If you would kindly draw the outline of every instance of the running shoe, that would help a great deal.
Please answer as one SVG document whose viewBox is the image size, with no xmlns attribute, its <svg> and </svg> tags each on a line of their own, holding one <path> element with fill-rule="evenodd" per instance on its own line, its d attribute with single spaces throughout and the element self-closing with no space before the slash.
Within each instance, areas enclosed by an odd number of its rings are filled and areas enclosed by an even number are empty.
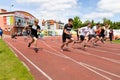
<svg viewBox="0 0 120 80">
<path fill-rule="evenodd" d="M 38 51 L 38 48 L 34 48 L 34 50 L 37 54 Z"/>
<path fill-rule="evenodd" d="M 28 46 L 29 47 L 32 45 L 29 43 Z"/>
</svg>

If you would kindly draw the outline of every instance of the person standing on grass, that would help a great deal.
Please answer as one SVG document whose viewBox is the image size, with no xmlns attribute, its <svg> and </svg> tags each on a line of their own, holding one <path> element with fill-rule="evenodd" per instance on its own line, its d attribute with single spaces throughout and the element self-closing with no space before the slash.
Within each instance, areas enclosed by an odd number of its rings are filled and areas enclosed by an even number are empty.
<svg viewBox="0 0 120 80">
<path fill-rule="evenodd" d="M 34 20 L 34 25 L 29 25 L 29 27 L 31 30 L 31 35 L 30 35 L 32 39 L 32 40 L 33 41 L 29 42 L 28 47 L 30 47 L 33 42 L 34 44 L 34 50 L 37 54 L 38 51 L 37 40 L 38 37 L 37 32 L 39 32 L 41 29 L 39 25 L 38 26 L 39 20 L 37 19 Z"/>
<path fill-rule="evenodd" d="M 68 48 L 68 44 L 72 42 L 73 42 L 73 40 L 72 35 L 70 31 L 72 30 L 73 26 L 73 19 L 71 18 L 68 19 L 68 24 L 65 25 L 63 31 L 62 38 L 63 44 L 61 46 L 61 51 L 65 50 L 64 49 L 65 44 Z M 68 41 L 65 40 L 69 39 L 68 40 Z"/>
<path fill-rule="evenodd" d="M 2 37 L 3 31 L 1 27 L 0 28 L 0 39 L 2 39 Z"/>
</svg>

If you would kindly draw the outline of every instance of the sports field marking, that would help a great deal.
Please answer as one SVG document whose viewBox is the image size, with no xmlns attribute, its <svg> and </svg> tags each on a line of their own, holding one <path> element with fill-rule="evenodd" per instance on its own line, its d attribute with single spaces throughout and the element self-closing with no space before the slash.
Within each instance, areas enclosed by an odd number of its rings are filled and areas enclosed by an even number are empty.
<svg viewBox="0 0 120 80">
<path fill-rule="evenodd" d="M 108 74 L 116 77 L 120 78 L 120 76 L 112 73 L 99 68 L 89 65 L 85 63 L 81 63 L 89 67 L 94 69 Z"/>
<path fill-rule="evenodd" d="M 115 63 L 120 64 L 120 60 L 117 60 L 105 57 L 92 54 L 91 53 L 80 50 L 76 50 L 74 51 L 81 52 L 80 54 L 88 55 L 96 57 L 102 59 Z M 47 46 L 49 45 L 44 42 L 46 45 Z M 59 52 L 58 52 L 58 53 L 62 54 Z M 53 47 L 48 47 L 51 48 Z M 56 51 L 58 50 L 53 50 Z M 57 45 L 58 45 L 58 44 L 57 43 Z M 56 45 L 56 47 L 57 47 L 57 46 Z"/>
<path fill-rule="evenodd" d="M 100 71 L 108 74 L 116 77 L 120 78 L 120 76 L 116 74 L 109 72 L 104 70 L 90 65 L 82 62 L 79 62 L 79 64 L 83 64 L 87 66 Z M 58 54 L 56 54 L 60 56 L 58 57 L 61 57 L 72 60 L 73 61 L 78 64 L 78 61 L 75 60 L 70 57 L 67 56 L 63 54 L 62 56 Z M 46 51 L 55 55 L 56 53 L 46 50 Z M 48 46 L 49 46 L 49 45 L 48 44 Z M 52 48 L 52 47 L 51 46 L 51 48 Z M 53 50 L 54 50 L 54 49 L 53 48 Z M 56 51 L 56 50 L 55 49 L 55 51 Z M 60 52 L 59 51 L 59 53 L 60 53 Z M 64 55 L 64 56 L 63 57 L 63 55 Z"/>
<path fill-rule="evenodd" d="M 117 50 L 119 50 L 120 52 L 120 49 L 115 48 L 117 49 L 114 48 L 101 46 L 97 46 L 97 47 L 102 49 L 103 48 L 104 48 L 116 51 Z"/>
<path fill-rule="evenodd" d="M 56 50 L 47 44 L 44 44 L 56 52 L 63 54 L 62 56 L 58 54 L 59 55 L 59 57 L 62 57 L 70 60 L 84 67 L 85 64 L 87 63 L 79 62 L 75 60 L 73 58 L 67 56 L 60 52 Z M 94 74 L 96 71 L 94 70 L 93 69 L 98 69 L 101 70 L 103 72 L 108 74 L 109 73 L 109 75 L 115 76 L 116 77 L 120 78 L 120 76 L 116 74 L 104 70 L 99 68 L 92 67 L 93 68 L 92 70 L 93 70 L 92 72 L 95 71 Z M 55 53 L 50 51 L 46 51 L 54 55 L 58 53 Z M 108 79 L 108 77 L 107 78 L 108 80 L 112 80 L 110 78 Z M 104 77 L 105 78 L 106 76 L 103 75 L 102 77 Z M 88 65 L 91 66 L 91 65 L 87 64 L 87 67 Z M 96 73 L 101 74 L 99 72 Z M 45 43 L 44 41 L 43 43 Z M 64 56 L 63 55 L 64 55 Z M 83 64 L 83 65 L 82 65 Z M 88 69 L 88 68 L 87 68 Z M 90 70 L 91 71 L 91 70 Z M 101 76 L 101 75 L 100 75 Z"/>
<path fill-rule="evenodd" d="M 112 54 L 120 56 L 120 53 L 114 52 L 114 53 L 109 51 L 103 50 L 101 50 L 96 48 L 91 50 L 102 52 L 107 52 L 107 54 Z"/>
<path fill-rule="evenodd" d="M 85 68 L 98 75 L 108 80 L 112 80 L 112 79 L 104 75 L 103 75 L 100 73 L 89 67 L 85 65 L 81 62 L 79 62 L 65 55 L 66 56 L 60 55 L 58 56 L 61 57 L 69 60 Z M 43 51 L 50 53 L 57 56 L 59 55 L 56 55 L 56 53 L 46 50 Z"/>
<path fill-rule="evenodd" d="M 15 51 L 10 47 L 8 48 L 14 53 L 17 58 L 18 56 L 19 55 L 15 54 Z"/>
<path fill-rule="evenodd" d="M 80 54 L 82 54 L 86 55 L 84 54 L 96 57 L 102 59 L 107 60 L 107 61 L 115 63 L 120 64 L 120 61 L 118 60 L 113 59 L 109 58 L 96 55 L 92 54 L 91 53 L 80 50 L 76 50 L 74 51 L 81 52 Z"/>
<path fill-rule="evenodd" d="M 58 54 L 55 56 L 57 56 L 69 59 L 69 57 L 58 51 L 53 48 L 55 52 L 63 54 L 62 56 Z M 48 51 L 46 51 L 55 55 L 56 53 Z M 81 64 L 81 62 L 77 62 L 77 64 Z M 107 77 L 107 80 L 111 80 L 111 79 Z M 85 63 L 84 64 L 86 67 Z M 105 71 L 104 69 L 103 71 Z M 118 74 L 117 76 L 119 76 Z M 48 46 L 49 46 L 49 45 L 48 44 Z M 82 62 L 82 64 L 83 64 L 83 63 Z M 87 67 L 88 67 L 88 66 L 87 65 Z M 99 69 L 99 68 L 98 67 L 98 69 Z M 102 69 L 101 68 L 101 70 L 102 70 Z M 94 69 L 94 71 L 95 71 L 95 70 Z M 108 72 L 108 71 L 107 70 L 107 72 Z M 109 73 L 110 73 L 110 72 L 109 71 Z M 113 74 L 113 73 L 112 72 L 112 74 Z M 115 75 L 116 75 L 116 74 L 115 73 Z"/>
<path fill-rule="evenodd" d="M 30 60 L 25 56 L 24 56 L 22 52 L 21 52 L 17 49 L 11 44 L 6 40 L 7 43 L 15 50 L 27 61 L 34 67 L 41 73 L 49 80 L 54 80 L 49 76 L 41 69 L 37 66 Z"/>
<path fill-rule="evenodd" d="M 78 62 L 77 60 L 77 64 L 80 63 L 78 64 L 82 64 L 94 69 L 108 74 L 116 77 L 120 78 L 120 76 L 118 75 L 105 70 L 92 66 L 83 62 Z M 52 54 L 58 56 L 63 58 L 70 59 L 72 57 L 65 56 L 67 55 L 63 56 L 62 56 L 56 53 L 46 50 L 44 50 L 44 51 Z M 57 54 L 58 55 L 56 55 L 56 54 Z M 73 61 L 73 58 L 72 59 Z"/>
</svg>

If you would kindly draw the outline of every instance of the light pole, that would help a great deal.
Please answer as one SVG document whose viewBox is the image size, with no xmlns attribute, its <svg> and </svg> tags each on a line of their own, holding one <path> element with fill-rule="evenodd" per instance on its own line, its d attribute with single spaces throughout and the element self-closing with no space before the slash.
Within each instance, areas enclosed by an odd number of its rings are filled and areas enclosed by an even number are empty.
<svg viewBox="0 0 120 80">
<path fill-rule="evenodd" d="M 13 7 L 14 7 L 13 3 L 11 6 L 10 4 L 10 10 L 11 12 Z"/>
</svg>

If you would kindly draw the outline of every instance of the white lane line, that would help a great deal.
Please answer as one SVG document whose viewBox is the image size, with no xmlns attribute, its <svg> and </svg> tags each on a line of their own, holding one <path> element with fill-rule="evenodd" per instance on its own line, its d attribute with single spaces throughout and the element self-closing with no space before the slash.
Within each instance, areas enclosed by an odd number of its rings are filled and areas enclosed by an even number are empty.
<svg viewBox="0 0 120 80">
<path fill-rule="evenodd" d="M 16 57 L 18 57 L 18 55 L 14 53 L 16 52 L 10 47 L 8 48 L 13 52 Z"/>
<path fill-rule="evenodd" d="M 82 62 L 78 62 L 84 64 L 85 65 L 98 70 L 111 75 L 116 77 L 120 78 L 120 76 L 110 72 L 104 70 L 96 67 L 94 67 L 88 64 Z M 62 56 L 58 54 L 56 55 L 59 55 L 61 57 L 68 58 L 66 59 L 72 58 L 65 55 L 62 53 L 63 55 L 64 56 Z M 56 53 L 48 51 L 46 52 L 48 52 L 55 55 Z M 51 47 L 51 49 L 55 50 L 56 51 L 54 48 Z M 46 46 L 49 46 L 50 47 L 47 43 Z M 60 53 L 62 52 L 58 52 L 58 51 L 56 52 Z"/>
<path fill-rule="evenodd" d="M 99 52 L 107 52 L 107 54 L 114 54 L 114 55 L 117 55 L 120 56 L 120 53 L 117 53 L 117 52 L 110 52 L 111 51 L 101 50 L 96 48 L 95 49 L 91 49 L 95 51 L 99 51 Z M 97 49 L 97 50 L 96 49 Z"/>
<path fill-rule="evenodd" d="M 104 75 L 103 75 L 100 73 L 91 68 L 90 68 L 82 63 L 83 62 L 79 62 L 67 56 L 60 55 L 59 54 L 57 55 L 56 54 L 56 53 L 46 50 L 44 50 L 44 51 L 52 54 L 57 56 L 58 56 L 59 55 L 60 58 L 61 57 L 67 59 L 83 67 L 91 71 L 92 72 L 93 72 L 98 75 L 108 80 L 112 80 L 112 79 Z"/>
<path fill-rule="evenodd" d="M 83 64 L 91 68 L 95 69 L 108 74 L 120 78 L 120 76 L 107 71 L 101 69 L 96 67 L 92 66 L 85 63 L 82 63 Z M 81 63 L 81 62 L 80 62 Z"/>
<path fill-rule="evenodd" d="M 15 50 L 25 59 L 34 67 L 41 73 L 49 80 L 54 80 L 49 76 L 41 69 L 37 66 L 30 60 L 25 56 L 24 57 L 23 53 L 18 50 L 11 44 L 7 41 L 8 44 Z"/>
<path fill-rule="evenodd" d="M 71 60 L 72 61 L 78 64 L 82 64 L 87 66 L 96 70 L 98 70 L 102 72 L 106 73 L 113 76 L 120 78 L 120 76 L 118 75 L 105 70 L 92 66 L 83 62 L 79 62 L 70 57 L 66 56 L 67 55 L 63 56 L 62 56 L 58 54 L 47 50 L 44 50 L 44 51 L 52 54 L 57 56 L 59 55 L 59 58 L 60 57 Z M 56 54 L 57 54 L 58 55 L 56 55 Z"/>
<path fill-rule="evenodd" d="M 79 62 L 87 66 L 95 69 L 108 74 L 116 77 L 120 78 L 120 76 L 116 74 L 109 72 L 104 70 L 90 65 L 85 63 Z M 120 63 L 119 62 L 120 61 L 112 59 L 104 57 L 102 57 L 103 59 L 112 61 L 113 62 Z M 86 53 L 87 55 L 91 55 L 92 54 Z M 66 56 L 65 54 L 65 58 L 68 58 Z M 94 55 L 95 56 L 99 57 L 100 56 Z M 50 47 L 48 44 L 46 45 Z M 50 52 L 53 54 L 56 54 L 54 53 Z M 59 51 L 58 53 L 60 53 Z M 51 48 L 52 48 L 52 47 L 51 46 Z M 55 49 L 55 51 L 56 51 L 56 50 Z M 83 52 L 84 52 L 84 51 L 83 50 Z M 116 61 L 117 61 L 117 62 L 116 62 Z"/>
<path fill-rule="evenodd" d="M 89 55 L 102 59 L 103 59 L 110 62 L 120 64 L 120 61 L 118 60 L 113 59 L 109 58 L 96 55 L 92 54 L 91 53 L 79 50 L 76 50 L 74 51 L 81 52 L 80 54 Z"/>
<path fill-rule="evenodd" d="M 98 46 L 97 47 L 101 49 L 103 48 L 112 50 L 116 51 L 116 50 L 120 51 L 120 49 L 113 48 L 101 46 L 102 47 Z"/>
<path fill-rule="evenodd" d="M 108 80 L 112 80 L 112 79 L 104 75 L 103 75 L 100 73 L 96 71 L 95 70 L 88 67 L 77 61 L 72 58 L 65 55 L 63 53 L 59 52 L 53 48 L 51 47 L 43 41 L 43 43 L 51 49 L 58 53 L 60 53 L 64 55 L 57 54 L 59 55 L 56 55 L 56 56 L 60 55 L 58 56 L 69 60 L 77 64 L 78 64 L 87 69 L 100 76 Z M 56 53 L 46 50 L 45 51 L 55 55 L 56 54 Z"/>
<path fill-rule="evenodd" d="M 30 71 L 29 67 L 22 61 L 20 62 L 26 67 L 28 71 Z"/>
<path fill-rule="evenodd" d="M 109 58 L 96 55 L 92 54 L 91 53 L 80 50 L 73 50 L 76 52 L 77 51 L 78 52 L 82 52 L 79 54 L 89 55 L 102 59 L 107 60 L 107 61 L 115 63 L 120 64 L 120 60 L 117 60 Z M 47 47 L 48 44 L 45 43 Z M 58 50 L 53 50 L 56 51 Z M 58 53 L 60 53 L 59 51 Z M 49 48 L 50 48 L 50 47 L 49 46 Z M 52 48 L 52 47 L 51 46 L 51 48 Z"/>
</svg>

